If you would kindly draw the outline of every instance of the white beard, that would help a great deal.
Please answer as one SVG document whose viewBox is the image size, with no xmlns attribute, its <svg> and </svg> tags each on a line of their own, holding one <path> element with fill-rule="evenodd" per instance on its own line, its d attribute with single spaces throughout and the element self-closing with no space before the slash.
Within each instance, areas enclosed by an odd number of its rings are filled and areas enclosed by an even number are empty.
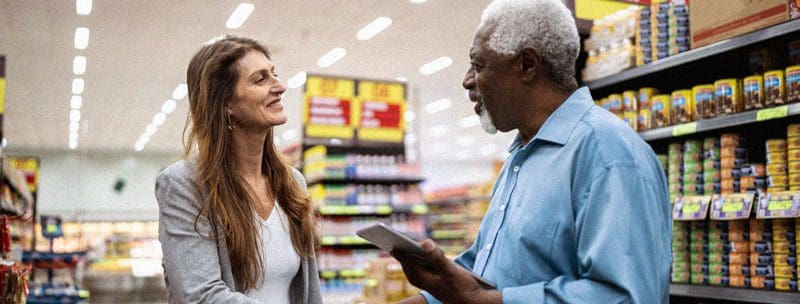
<svg viewBox="0 0 800 304">
<path fill-rule="evenodd" d="M 497 129 L 495 125 L 494 125 L 488 112 L 483 104 L 482 103 L 480 110 L 480 122 L 482 129 L 486 132 L 490 134 L 496 134 L 498 130 Z"/>
</svg>

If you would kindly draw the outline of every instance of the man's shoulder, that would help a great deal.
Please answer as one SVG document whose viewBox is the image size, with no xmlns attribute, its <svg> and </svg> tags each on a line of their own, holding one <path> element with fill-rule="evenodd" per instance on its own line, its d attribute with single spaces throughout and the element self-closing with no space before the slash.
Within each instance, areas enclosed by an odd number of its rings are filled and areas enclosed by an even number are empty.
<svg viewBox="0 0 800 304">
<path fill-rule="evenodd" d="M 616 160 L 630 160 L 635 161 L 639 154 L 638 151 L 644 149 L 650 150 L 649 145 L 626 123 L 613 114 L 602 108 L 593 105 L 581 119 L 583 131 L 580 140 L 586 142 L 585 146 L 590 148 L 588 152 L 592 153 L 609 161 Z"/>
</svg>

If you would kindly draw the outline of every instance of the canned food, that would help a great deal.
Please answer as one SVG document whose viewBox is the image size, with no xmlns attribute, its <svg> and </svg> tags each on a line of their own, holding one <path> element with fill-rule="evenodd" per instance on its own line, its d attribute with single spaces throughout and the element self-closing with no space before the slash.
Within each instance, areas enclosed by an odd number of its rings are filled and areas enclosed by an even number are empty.
<svg viewBox="0 0 800 304">
<path fill-rule="evenodd" d="M 791 66 L 786 68 L 786 81 L 787 99 L 787 103 L 796 102 L 800 101 L 800 65 L 798 66 Z"/>
<path fill-rule="evenodd" d="M 791 161 L 793 162 L 788 162 L 788 166 L 787 168 L 790 173 L 794 172 L 795 173 L 800 172 L 800 161 Z"/>
<path fill-rule="evenodd" d="M 796 149 L 800 149 L 800 136 L 796 137 L 789 137 L 787 140 L 787 149 L 790 150 Z"/>
<path fill-rule="evenodd" d="M 637 106 L 638 108 L 637 92 L 635 91 L 629 90 L 622 93 L 622 99 L 623 111 L 631 111 L 635 113 L 638 109 Z"/>
<path fill-rule="evenodd" d="M 653 126 L 657 128 L 665 127 L 671 124 L 670 120 L 671 116 L 670 111 L 671 104 L 669 95 L 656 95 L 651 98 L 652 106 Z"/>
<path fill-rule="evenodd" d="M 777 277 L 774 279 L 775 285 L 775 290 L 786 291 L 792 290 L 790 286 L 796 286 L 797 282 L 796 278 L 792 279 L 793 278 L 787 278 Z M 792 281 L 795 284 L 791 284 Z"/>
<path fill-rule="evenodd" d="M 673 260 L 673 264 L 676 263 L 686 263 L 690 262 L 690 257 L 691 259 L 690 253 L 685 251 L 681 251 L 679 252 L 673 251 L 672 256 Z"/>
<path fill-rule="evenodd" d="M 686 155 L 691 154 L 695 154 L 699 155 L 702 151 L 703 142 L 696 140 L 687 140 L 684 144 L 684 154 Z"/>
<path fill-rule="evenodd" d="M 709 275 L 709 283 L 707 284 L 718 286 L 727 286 L 728 284 L 728 278 L 727 276 L 719 275 Z"/>
<path fill-rule="evenodd" d="M 652 116 L 651 109 L 647 108 L 643 109 L 639 109 L 637 119 L 637 123 L 638 131 L 644 131 L 652 129 Z"/>
<path fill-rule="evenodd" d="M 766 174 L 766 168 L 764 164 L 747 164 L 740 167 L 741 172 L 743 176 L 765 176 Z"/>
<path fill-rule="evenodd" d="M 722 134 L 721 139 L 721 147 L 729 147 L 733 146 L 734 147 L 738 146 L 743 143 L 743 141 L 741 137 L 737 134 L 733 133 L 728 133 L 726 134 Z M 798 127 L 798 132 L 800 135 L 800 127 Z"/>
<path fill-rule="evenodd" d="M 775 276 L 779 278 L 796 278 L 797 272 L 797 267 L 793 266 L 775 266 L 774 268 Z"/>
<path fill-rule="evenodd" d="M 766 166 L 766 171 L 767 175 L 771 176 L 776 175 L 785 175 L 787 172 L 787 163 L 771 163 Z"/>
<path fill-rule="evenodd" d="M 766 278 L 762 276 L 752 276 L 750 279 L 750 287 L 756 289 L 768 289 L 767 286 Z"/>
<path fill-rule="evenodd" d="M 640 88 L 638 92 L 638 96 L 637 100 L 639 104 L 639 109 L 649 108 L 652 106 L 651 101 L 652 96 L 658 94 L 658 90 L 654 88 L 644 87 L 646 88 Z"/>
<path fill-rule="evenodd" d="M 788 158 L 787 157 L 787 151 L 786 153 L 784 149 L 784 152 L 778 152 L 780 151 L 773 152 L 769 152 L 767 155 L 767 163 L 786 163 Z"/>
<path fill-rule="evenodd" d="M 744 102 L 744 109 L 747 110 L 755 109 L 759 109 L 764 107 L 763 79 L 763 77 L 759 75 L 744 78 L 743 82 Z"/>
<path fill-rule="evenodd" d="M 797 257 L 795 254 L 777 253 L 778 254 L 774 254 L 772 263 L 773 262 L 775 266 L 797 266 Z"/>
<path fill-rule="evenodd" d="M 714 86 L 710 84 L 703 85 L 698 85 L 692 88 L 692 96 L 694 100 L 696 111 L 695 113 L 698 118 L 710 118 L 716 116 L 716 107 L 714 99 Z"/>
<path fill-rule="evenodd" d="M 787 157 L 787 158 L 789 162 L 800 161 L 800 149 L 791 149 L 793 150 L 788 150 Z"/>
<path fill-rule="evenodd" d="M 720 162 L 710 158 L 706 158 L 703 162 L 703 172 L 706 172 L 721 168 L 720 167 Z M 710 152 L 711 151 L 706 151 L 706 153 Z"/>
<path fill-rule="evenodd" d="M 722 79 L 724 80 L 719 80 L 714 83 L 715 87 L 715 102 L 717 106 L 717 113 L 733 113 L 740 112 L 743 108 L 741 97 L 741 87 L 740 80 L 736 79 Z"/>
<path fill-rule="evenodd" d="M 799 137 L 800 135 L 800 124 L 792 124 L 787 127 L 787 136 L 791 138 L 792 137 Z"/>
<path fill-rule="evenodd" d="M 691 90 L 679 90 L 673 92 L 671 98 L 672 102 L 671 106 L 671 120 L 673 124 L 684 123 L 692 121 L 694 118 L 694 112 L 695 108 L 693 99 L 692 97 Z"/>
<path fill-rule="evenodd" d="M 784 84 L 784 70 L 772 70 L 774 71 L 767 71 L 764 75 L 765 106 L 777 105 L 781 105 L 786 103 L 786 98 Z"/>
<path fill-rule="evenodd" d="M 742 275 L 730 275 L 729 278 L 729 286 L 734 287 L 748 287 L 749 285 L 749 280 L 746 276 Z"/>
<path fill-rule="evenodd" d="M 690 263 L 690 272 L 693 273 L 708 273 L 708 265 L 703 263 Z"/>
<path fill-rule="evenodd" d="M 761 264 L 763 265 L 757 265 L 753 268 L 750 268 L 755 270 L 752 274 L 752 275 L 757 276 L 761 276 L 770 277 L 774 276 L 774 267 L 771 265 L 767 265 Z"/>
<path fill-rule="evenodd" d="M 783 139 L 770 139 L 766 141 L 766 148 L 768 153 L 773 152 L 781 152 L 786 151 L 787 147 L 787 140 Z"/>
<path fill-rule="evenodd" d="M 784 188 L 788 186 L 788 175 L 771 175 L 767 177 L 768 183 L 768 187 L 784 187 Z"/>
<path fill-rule="evenodd" d="M 619 94 L 612 94 L 608 96 L 608 110 L 613 113 L 615 114 L 619 114 L 623 113 L 624 109 L 622 100 L 622 96 Z"/>
</svg>

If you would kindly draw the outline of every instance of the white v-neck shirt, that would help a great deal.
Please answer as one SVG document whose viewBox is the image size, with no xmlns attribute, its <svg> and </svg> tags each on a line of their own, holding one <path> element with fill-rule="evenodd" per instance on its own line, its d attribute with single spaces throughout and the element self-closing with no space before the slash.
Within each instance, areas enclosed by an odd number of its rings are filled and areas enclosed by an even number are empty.
<svg viewBox="0 0 800 304">
<path fill-rule="evenodd" d="M 270 303 L 286 304 L 290 303 L 289 291 L 292 280 L 297 275 L 300 268 L 301 260 L 292 245 L 288 217 L 276 201 L 274 208 L 266 220 L 256 217 L 261 227 L 261 233 L 262 255 L 264 266 L 264 272 L 263 281 L 261 285 L 247 292 L 246 297 Z"/>
</svg>

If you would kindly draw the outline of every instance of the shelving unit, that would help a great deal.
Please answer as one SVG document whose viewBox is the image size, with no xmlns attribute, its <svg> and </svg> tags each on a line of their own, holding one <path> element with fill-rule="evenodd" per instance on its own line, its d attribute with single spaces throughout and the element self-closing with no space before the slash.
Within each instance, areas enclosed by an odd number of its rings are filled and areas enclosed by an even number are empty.
<svg viewBox="0 0 800 304">
<path fill-rule="evenodd" d="M 450 256 L 456 256 L 470 247 L 477 233 L 480 223 L 489 203 L 489 197 L 486 193 L 491 188 L 487 185 L 463 185 L 439 189 L 425 194 L 429 209 L 428 228 L 431 239 L 435 240 L 445 253 Z"/>
<path fill-rule="evenodd" d="M 750 75 L 748 69 L 748 56 L 753 50 L 765 48 L 778 54 L 774 69 L 785 69 L 789 42 L 800 39 L 800 20 L 793 20 L 656 61 L 646 65 L 630 69 L 609 77 L 585 83 L 591 90 L 594 97 L 599 98 L 615 93 L 647 87 L 658 88 L 662 94 L 726 78 L 743 78 Z M 763 163 L 766 157 L 764 142 L 771 138 L 786 138 L 786 125 L 800 122 L 800 102 L 770 108 L 723 115 L 708 119 L 700 119 L 692 122 L 639 132 L 640 136 L 651 145 L 656 152 L 666 154 L 668 143 L 694 139 L 702 139 L 709 136 L 718 136 L 723 133 L 737 133 L 747 138 L 749 161 Z M 682 284 L 670 284 L 671 302 L 678 303 L 800 303 L 800 291 L 787 292 L 770 290 Z"/>
</svg>

